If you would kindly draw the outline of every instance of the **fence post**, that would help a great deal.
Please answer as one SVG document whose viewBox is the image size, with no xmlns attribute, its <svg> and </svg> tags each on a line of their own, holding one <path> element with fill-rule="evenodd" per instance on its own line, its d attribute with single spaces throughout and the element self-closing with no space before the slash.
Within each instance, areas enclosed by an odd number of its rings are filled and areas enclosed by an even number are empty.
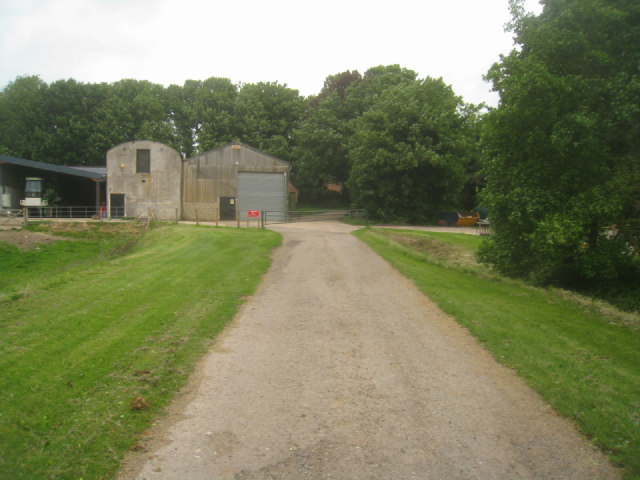
<svg viewBox="0 0 640 480">
<path fill-rule="evenodd" d="M 199 225 L 199 222 L 198 211 L 199 210 L 195 209 L 196 225 Z"/>
</svg>

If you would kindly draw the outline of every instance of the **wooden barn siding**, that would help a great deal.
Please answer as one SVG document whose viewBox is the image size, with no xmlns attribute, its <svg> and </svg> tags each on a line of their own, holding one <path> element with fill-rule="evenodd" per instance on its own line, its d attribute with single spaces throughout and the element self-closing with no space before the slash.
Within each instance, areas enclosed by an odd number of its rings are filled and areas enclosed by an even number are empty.
<svg viewBox="0 0 640 480">
<path fill-rule="evenodd" d="M 186 220 L 195 220 L 197 208 L 199 220 L 208 221 L 215 221 L 219 206 L 219 197 L 237 197 L 238 182 L 237 177 L 237 172 L 250 172 L 283 173 L 289 170 L 289 164 L 244 145 L 238 150 L 229 145 L 185 160 L 184 165 L 184 192 L 183 215 Z"/>
</svg>

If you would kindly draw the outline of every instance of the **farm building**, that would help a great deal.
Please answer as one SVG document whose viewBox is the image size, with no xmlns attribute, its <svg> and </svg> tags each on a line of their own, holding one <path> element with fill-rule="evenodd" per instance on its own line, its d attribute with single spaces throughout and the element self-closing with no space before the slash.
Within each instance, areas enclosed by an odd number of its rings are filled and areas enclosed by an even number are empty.
<svg viewBox="0 0 640 480">
<path fill-rule="evenodd" d="M 250 210 L 265 210 L 280 212 L 283 218 L 288 205 L 287 190 L 290 164 L 242 143 L 231 143 L 182 161 L 178 152 L 163 144 L 149 141 L 135 141 L 122 144 L 108 151 L 107 158 L 109 209 L 111 217 L 124 216 L 128 217 L 153 216 L 159 219 L 170 220 L 180 219 L 204 221 L 246 219 Z"/>
<path fill-rule="evenodd" d="M 51 216 L 56 216 L 59 210 L 61 215 L 67 216 L 72 208 L 80 207 L 84 209 L 89 208 L 92 215 L 96 213 L 100 203 L 105 201 L 105 172 L 103 168 L 70 167 L 8 156 L 0 155 L 0 193 L 1 197 L 0 210 L 7 212 L 21 208 L 20 201 L 25 198 L 25 185 L 27 177 L 37 177 L 43 180 L 43 195 L 49 199 L 49 210 L 56 210 L 47 213 Z"/>
<path fill-rule="evenodd" d="M 107 184 L 108 202 L 107 207 L 110 218 L 152 216 L 161 220 L 177 220 L 182 218 L 182 157 L 177 151 L 161 143 L 150 141 L 132 141 L 117 146 L 109 150 L 106 155 L 107 167 Z"/>
<path fill-rule="evenodd" d="M 184 161 L 184 219 L 193 220 L 197 217 L 201 220 L 215 220 L 217 214 L 221 220 L 235 220 L 237 214 L 241 220 L 246 219 L 249 210 L 281 212 L 283 217 L 288 205 L 287 198 L 289 163 L 241 143 L 230 143 Z"/>
</svg>

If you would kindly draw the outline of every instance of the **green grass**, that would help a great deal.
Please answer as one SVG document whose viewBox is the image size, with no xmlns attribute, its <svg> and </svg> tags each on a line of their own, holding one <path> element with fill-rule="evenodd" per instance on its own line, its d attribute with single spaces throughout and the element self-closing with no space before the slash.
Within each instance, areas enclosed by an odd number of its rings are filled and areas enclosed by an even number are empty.
<svg viewBox="0 0 640 480">
<path fill-rule="evenodd" d="M 72 272 L 77 268 L 85 268 L 89 264 L 107 260 L 123 253 L 134 246 L 142 230 L 138 224 L 120 225 L 97 223 L 73 224 L 33 225 L 24 230 L 28 232 L 39 232 L 51 234 L 65 240 L 46 244 L 39 244 L 27 249 L 22 249 L 7 243 L 0 243 L 0 303 L 7 300 L 16 299 L 34 290 L 43 288 L 51 281 L 58 283 L 65 278 L 72 278 Z M 65 277 L 58 275 L 63 272 L 68 272 Z"/>
<path fill-rule="evenodd" d="M 100 478 L 113 476 L 124 453 L 134 445 L 141 434 L 168 403 L 173 393 L 184 383 L 195 362 L 209 347 L 213 338 L 233 316 L 245 297 L 252 294 L 270 263 L 270 250 L 281 242 L 278 234 L 258 229 L 245 230 L 173 225 L 151 229 L 124 256 L 113 255 L 132 241 L 130 235 L 113 234 L 109 252 L 105 243 L 85 233 L 72 241 L 62 241 L 39 250 L 35 258 L 18 262 L 10 270 L 21 286 L 15 299 L 5 294 L 0 321 L 0 478 L 59 479 Z M 0 252 L 0 265 L 9 265 L 17 251 L 4 247 Z M 149 406 L 140 410 L 131 409 L 132 399 L 143 396 Z M 49 277 L 44 283 L 38 280 L 41 266 Z"/>
<path fill-rule="evenodd" d="M 609 455 L 612 461 L 624 467 L 629 478 L 640 478 L 640 321 L 639 316 L 620 312 L 604 303 L 559 290 L 535 288 L 491 273 L 468 258 L 461 263 L 460 258 L 476 250 L 482 238 L 457 234 L 438 234 L 391 230 L 364 229 L 355 233 L 410 279 L 443 310 L 463 325 L 502 363 L 512 368 L 559 413 L 575 422 L 578 429 Z"/>
</svg>

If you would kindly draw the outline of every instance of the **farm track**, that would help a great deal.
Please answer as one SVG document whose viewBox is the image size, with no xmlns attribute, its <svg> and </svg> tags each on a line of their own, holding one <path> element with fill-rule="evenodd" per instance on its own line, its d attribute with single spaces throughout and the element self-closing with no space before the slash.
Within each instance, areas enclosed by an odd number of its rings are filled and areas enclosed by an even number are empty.
<svg viewBox="0 0 640 480">
<path fill-rule="evenodd" d="M 122 468 L 120 479 L 275 479 L 330 478 L 407 479 L 414 478 L 479 479 L 616 479 L 620 474 L 603 455 L 577 434 L 570 423 L 560 418 L 510 370 L 500 365 L 463 329 L 364 244 L 348 233 L 354 228 L 336 221 L 271 226 L 283 235 L 283 245 L 275 252 L 273 264 L 255 295 L 250 298 L 201 363 L 186 389 L 177 397 L 168 414 L 142 441 L 142 452 L 132 453 Z"/>
</svg>

